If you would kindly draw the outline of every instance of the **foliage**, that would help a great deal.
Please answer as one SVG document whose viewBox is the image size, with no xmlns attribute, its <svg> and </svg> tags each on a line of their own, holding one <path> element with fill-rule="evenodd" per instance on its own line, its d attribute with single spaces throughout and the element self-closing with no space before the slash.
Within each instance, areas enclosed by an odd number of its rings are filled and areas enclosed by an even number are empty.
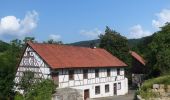
<svg viewBox="0 0 170 100">
<path fill-rule="evenodd" d="M 34 74 L 34 72 L 29 71 L 25 71 L 27 72 L 24 72 L 23 76 L 19 85 L 21 88 L 22 89 L 24 90 L 24 95 L 22 96 L 23 95 L 18 95 L 18 94 L 14 97 L 18 99 L 15 100 L 21 99 L 19 98 L 23 98 L 25 100 L 51 100 L 52 95 L 56 87 L 55 86 L 53 81 L 48 79 L 44 80 L 35 79 Z"/>
<path fill-rule="evenodd" d="M 140 96 L 146 100 L 150 100 L 150 98 L 153 98 L 158 96 L 159 95 L 151 91 L 153 90 L 150 89 L 146 90 L 148 91 L 144 91 L 142 90 L 138 91 L 138 94 L 140 94 Z"/>
<path fill-rule="evenodd" d="M 30 91 L 26 94 L 25 99 L 28 100 L 51 100 L 52 95 L 56 87 L 55 86 L 53 81 L 51 80 L 42 80 L 42 82 L 37 82 L 39 83 L 33 84 L 35 85 L 31 87 Z"/>
<path fill-rule="evenodd" d="M 25 44 L 30 41 L 31 42 L 36 42 L 35 38 L 33 37 L 25 37 L 23 40 L 24 45 Z"/>
<path fill-rule="evenodd" d="M 155 33 L 152 41 L 149 45 L 149 48 L 148 49 L 150 50 L 147 55 L 148 62 L 148 66 L 150 67 L 148 67 L 150 70 L 150 76 L 157 76 L 161 75 L 165 73 L 168 73 L 170 70 L 170 25 L 168 22 L 166 25 L 161 28 L 161 30 Z"/>
<path fill-rule="evenodd" d="M 14 39 L 16 40 L 13 40 L 9 43 L 7 43 L 0 41 L 0 100 L 6 100 L 13 97 L 14 93 L 13 89 L 14 85 L 14 80 L 16 71 L 16 67 L 18 63 L 17 63 L 19 60 L 21 52 L 22 51 L 25 44 L 20 40 L 18 39 Z M 24 39 L 24 41 L 29 40 L 29 39 Z M 32 40 L 33 40 L 33 38 L 29 38 Z"/>
<path fill-rule="evenodd" d="M 24 72 L 19 85 L 20 85 L 21 89 L 25 90 L 24 91 L 24 93 L 27 93 L 30 89 L 31 86 L 34 82 L 34 72 L 28 71 L 26 71 Z"/>
<path fill-rule="evenodd" d="M 14 100 L 24 100 L 24 96 L 21 94 L 17 92 L 16 94 L 15 92 L 15 95 Z"/>
<path fill-rule="evenodd" d="M 16 52 L 18 48 L 15 45 L 11 44 L 10 45 L 10 46 L 8 50 L 2 53 L 1 52 L 0 59 L 0 92 L 1 90 L 0 95 L 0 99 L 1 99 L 5 100 L 9 98 L 13 95 L 13 91 L 12 89 L 14 85 L 14 81 L 13 81 L 15 77 L 15 73 L 16 67 L 18 60 L 17 58 L 18 52 Z M 14 48 L 15 47 L 17 48 Z"/>
<path fill-rule="evenodd" d="M 4 42 L 0 40 L 0 52 L 3 52 L 8 50 L 10 45 L 9 44 Z"/>
<path fill-rule="evenodd" d="M 63 44 L 62 41 L 56 41 L 52 39 L 51 39 L 47 41 L 42 42 L 44 43 L 53 44 Z"/>
<path fill-rule="evenodd" d="M 129 53 L 128 40 L 127 41 L 126 37 L 121 36 L 120 33 L 117 32 L 112 30 L 108 27 L 106 27 L 105 34 L 103 35 L 98 36 L 100 37 L 100 43 L 99 45 L 102 49 L 103 48 L 115 56 L 122 60 L 127 64 L 130 66 L 131 64 L 131 57 Z"/>
<path fill-rule="evenodd" d="M 165 75 L 167 76 L 162 76 L 155 78 L 147 80 L 142 84 L 141 89 L 141 90 L 146 91 L 147 89 L 151 89 L 153 84 L 170 84 L 170 75 Z"/>
<path fill-rule="evenodd" d="M 143 98 L 147 99 L 151 97 L 155 97 L 157 95 L 151 92 L 151 91 L 153 84 L 165 84 L 166 85 L 170 84 L 170 75 L 165 75 L 167 76 L 163 76 L 151 79 L 145 81 L 140 88 L 138 92 L 138 94 L 140 94 Z"/>
<path fill-rule="evenodd" d="M 53 81 L 48 79 L 43 79 L 45 80 L 38 81 L 34 83 L 31 84 L 27 83 L 27 86 L 29 86 L 29 88 L 27 92 L 24 94 L 26 95 L 24 95 L 17 93 L 16 92 L 15 99 L 16 100 L 51 100 L 52 95 L 54 92 L 56 88 L 56 86 L 55 86 Z"/>
</svg>

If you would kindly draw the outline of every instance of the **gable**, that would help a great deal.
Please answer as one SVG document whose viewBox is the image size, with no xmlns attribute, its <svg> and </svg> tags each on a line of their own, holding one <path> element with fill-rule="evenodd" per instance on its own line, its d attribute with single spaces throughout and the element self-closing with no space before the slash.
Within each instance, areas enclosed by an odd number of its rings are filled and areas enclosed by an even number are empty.
<svg viewBox="0 0 170 100">
<path fill-rule="evenodd" d="M 49 67 L 37 53 L 29 46 L 27 46 L 24 52 L 18 67 L 15 80 L 16 83 L 20 83 L 18 82 L 20 81 L 22 76 L 23 76 L 24 72 L 29 71 L 34 72 L 34 77 L 39 79 L 43 78 L 47 78 L 51 76 L 49 76 L 50 74 L 50 69 Z"/>
</svg>

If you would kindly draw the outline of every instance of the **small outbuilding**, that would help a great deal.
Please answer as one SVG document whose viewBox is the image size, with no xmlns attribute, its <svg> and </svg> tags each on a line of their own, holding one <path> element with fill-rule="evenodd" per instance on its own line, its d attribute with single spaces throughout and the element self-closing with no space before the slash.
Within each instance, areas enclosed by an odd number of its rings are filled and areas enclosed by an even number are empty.
<svg viewBox="0 0 170 100">
<path fill-rule="evenodd" d="M 130 51 L 130 53 L 132 57 L 132 65 L 131 69 L 132 75 L 132 85 L 135 86 L 140 86 L 143 81 L 144 81 L 144 77 L 146 73 L 146 64 L 144 59 L 142 58 L 144 57 L 142 57 L 137 53 L 133 51 Z"/>
</svg>

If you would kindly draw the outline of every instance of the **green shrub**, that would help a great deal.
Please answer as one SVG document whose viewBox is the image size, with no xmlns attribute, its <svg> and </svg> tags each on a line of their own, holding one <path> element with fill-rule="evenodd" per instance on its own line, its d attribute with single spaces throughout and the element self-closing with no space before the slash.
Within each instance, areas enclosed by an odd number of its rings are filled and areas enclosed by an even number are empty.
<svg viewBox="0 0 170 100">
<path fill-rule="evenodd" d="M 53 81 L 51 80 L 45 79 L 47 80 L 42 80 L 42 81 L 35 84 L 34 85 L 30 90 L 30 92 L 29 90 L 25 97 L 25 100 L 51 100 L 52 95 L 56 88 L 56 86 L 55 86 Z"/>
<path fill-rule="evenodd" d="M 14 100 L 24 100 L 24 99 L 23 95 L 17 92 L 15 95 Z"/>
<path fill-rule="evenodd" d="M 153 93 L 151 89 L 149 89 L 146 91 L 140 90 L 139 93 L 141 96 L 143 98 L 147 100 L 150 98 L 157 97 L 158 97 L 158 94 L 154 93 Z"/>
<path fill-rule="evenodd" d="M 165 75 L 167 76 L 161 76 L 156 78 L 150 79 L 145 81 L 137 92 L 137 94 L 141 95 L 143 99 L 144 97 L 146 100 L 150 98 L 159 96 L 159 94 L 153 93 L 151 89 L 152 89 L 154 83 L 155 84 L 164 84 L 166 89 L 166 85 L 170 84 L 170 75 Z"/>
<path fill-rule="evenodd" d="M 147 80 L 142 84 L 141 89 L 141 90 L 146 91 L 148 90 L 146 89 L 151 89 L 154 83 L 155 84 L 166 84 L 164 85 L 170 84 L 170 75 L 166 75 L 168 76 L 162 76 L 160 77 Z"/>
</svg>

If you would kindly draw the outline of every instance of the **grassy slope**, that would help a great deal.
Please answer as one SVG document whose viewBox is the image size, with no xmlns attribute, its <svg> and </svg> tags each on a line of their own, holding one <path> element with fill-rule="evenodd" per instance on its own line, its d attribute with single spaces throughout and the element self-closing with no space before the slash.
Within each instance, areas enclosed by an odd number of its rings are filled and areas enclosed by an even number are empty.
<svg viewBox="0 0 170 100">
<path fill-rule="evenodd" d="M 139 93 L 142 97 L 143 98 L 147 99 L 152 97 L 156 97 L 157 95 L 151 92 L 151 90 L 153 86 L 153 84 L 164 84 L 165 86 L 169 84 L 170 84 L 170 75 L 164 75 L 166 76 L 161 76 L 156 78 L 150 79 L 145 81 L 138 92 L 138 95 Z"/>
</svg>

